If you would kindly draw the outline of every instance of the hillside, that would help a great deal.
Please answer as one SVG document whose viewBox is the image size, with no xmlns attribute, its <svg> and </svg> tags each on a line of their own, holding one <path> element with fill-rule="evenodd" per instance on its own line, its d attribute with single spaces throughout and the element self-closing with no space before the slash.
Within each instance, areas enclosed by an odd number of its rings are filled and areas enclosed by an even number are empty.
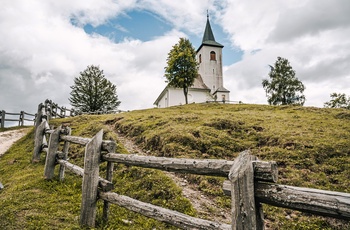
<svg viewBox="0 0 350 230">
<path fill-rule="evenodd" d="M 337 109 L 324 109 L 305 107 L 246 105 L 195 104 L 164 109 L 148 109 L 113 115 L 87 116 L 54 120 L 49 123 L 56 126 L 62 123 L 69 123 L 74 135 L 90 137 L 97 133 L 102 127 L 105 131 L 104 139 L 115 138 L 120 145 L 116 152 L 126 153 L 125 139 L 133 142 L 136 153 L 172 157 L 234 159 L 239 152 L 248 149 L 262 160 L 273 160 L 277 162 L 279 171 L 279 183 L 296 186 L 323 189 L 350 193 L 350 111 Z M 0 180 L 6 188 L 0 191 L 0 229 L 22 228 L 27 229 L 44 228 L 49 226 L 53 229 L 77 229 L 80 205 L 81 179 L 68 173 L 64 182 L 43 180 L 44 153 L 40 164 L 30 164 L 33 148 L 33 132 L 30 132 L 10 149 L 0 160 Z M 116 192 L 189 214 L 209 219 L 221 216 L 222 221 L 229 222 L 223 215 L 222 210 L 229 212 L 230 198 L 225 196 L 221 189 L 223 178 L 183 175 L 171 175 L 154 170 L 148 170 L 117 165 L 115 176 Z M 268 229 L 350 229 L 350 223 L 327 218 L 316 217 L 294 211 L 264 205 L 264 212 Z M 102 221 L 99 212 L 98 228 L 131 229 L 170 229 L 167 225 L 134 214 L 117 207 L 113 206 L 111 219 L 107 224 Z M 200 194 L 203 198 L 212 200 L 204 210 L 195 210 L 188 196 L 184 197 L 182 192 L 189 188 Z M 77 164 L 82 164 L 82 148 L 72 145 L 69 158 Z"/>
</svg>

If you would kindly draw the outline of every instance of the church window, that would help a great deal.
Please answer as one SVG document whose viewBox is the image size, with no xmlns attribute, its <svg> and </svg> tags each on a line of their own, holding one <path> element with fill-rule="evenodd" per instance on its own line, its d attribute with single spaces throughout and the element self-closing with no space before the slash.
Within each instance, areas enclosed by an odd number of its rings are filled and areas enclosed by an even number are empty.
<svg viewBox="0 0 350 230">
<path fill-rule="evenodd" d="M 200 53 L 199 58 L 199 63 L 203 62 L 202 61 L 202 58 Z"/>
<path fill-rule="evenodd" d="M 212 60 L 216 61 L 216 53 L 213 51 L 211 51 L 210 54 L 210 60 Z"/>
</svg>

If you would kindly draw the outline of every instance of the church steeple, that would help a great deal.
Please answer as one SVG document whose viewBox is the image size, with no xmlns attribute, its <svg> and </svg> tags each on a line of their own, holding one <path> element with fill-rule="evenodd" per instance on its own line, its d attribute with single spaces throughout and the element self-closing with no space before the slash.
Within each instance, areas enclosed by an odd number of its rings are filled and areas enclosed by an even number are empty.
<svg viewBox="0 0 350 230">
<path fill-rule="evenodd" d="M 203 43 L 207 41 L 215 41 L 214 34 L 213 34 L 209 20 L 209 16 L 207 13 L 207 20 L 205 29 L 203 37 L 202 42 Z"/>
<path fill-rule="evenodd" d="M 204 45 L 213 46 L 215 47 L 219 47 L 223 48 L 224 46 L 217 42 L 215 40 L 214 34 L 213 34 L 209 19 L 209 15 L 207 12 L 207 20 L 205 29 L 202 41 L 202 43 L 199 48 L 198 50 Z"/>
</svg>

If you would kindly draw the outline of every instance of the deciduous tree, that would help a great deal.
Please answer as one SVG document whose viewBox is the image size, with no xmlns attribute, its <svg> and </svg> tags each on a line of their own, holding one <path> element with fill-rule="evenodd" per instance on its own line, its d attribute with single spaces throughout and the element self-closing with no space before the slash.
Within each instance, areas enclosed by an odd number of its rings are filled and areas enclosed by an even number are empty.
<svg viewBox="0 0 350 230">
<path fill-rule="evenodd" d="M 168 85 L 177 88 L 182 88 L 184 93 L 185 99 L 186 104 L 188 104 L 188 97 L 187 99 L 188 92 L 188 88 L 193 85 L 194 81 L 198 74 L 198 64 L 196 60 L 196 52 L 191 43 L 188 39 L 184 38 L 180 38 L 179 42 L 173 46 L 168 54 L 167 63 L 167 67 L 165 67 L 165 76 L 169 82 Z"/>
<path fill-rule="evenodd" d="M 303 105 L 305 102 L 305 97 L 303 94 L 305 87 L 302 82 L 295 77 L 295 72 L 291 66 L 288 60 L 284 58 L 278 57 L 276 62 L 275 62 L 274 66 L 270 66 L 271 69 L 269 73 L 270 81 L 265 78 L 262 82 L 263 88 L 265 89 L 269 105 Z"/>
<path fill-rule="evenodd" d="M 350 97 L 347 97 L 346 94 L 337 93 L 333 93 L 330 95 L 331 99 L 329 102 L 325 102 L 324 105 L 324 107 L 331 108 L 341 108 L 350 109 Z"/>
<path fill-rule="evenodd" d="M 116 90 L 116 86 L 106 79 L 103 73 L 103 70 L 99 70 L 99 66 L 90 65 L 82 73 L 81 71 L 79 76 L 74 79 L 74 85 L 70 87 L 72 89 L 69 100 L 72 106 L 76 109 L 80 111 L 85 112 L 106 111 L 115 109 L 122 103 L 118 99 Z"/>
</svg>

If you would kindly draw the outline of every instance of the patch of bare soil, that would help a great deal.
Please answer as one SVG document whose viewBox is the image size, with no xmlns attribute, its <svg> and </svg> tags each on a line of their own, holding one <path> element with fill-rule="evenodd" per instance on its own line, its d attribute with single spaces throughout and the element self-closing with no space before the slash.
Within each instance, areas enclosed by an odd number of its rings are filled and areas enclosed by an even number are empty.
<svg viewBox="0 0 350 230">
<path fill-rule="evenodd" d="M 0 156 L 4 154 L 12 145 L 14 143 L 25 135 L 27 134 L 30 129 L 31 128 L 23 128 L 25 129 L 11 130 L 3 132 L 0 132 Z"/>
<path fill-rule="evenodd" d="M 224 223 L 231 223 L 231 218 L 230 209 L 225 209 L 217 207 L 214 200 L 207 196 L 202 192 L 194 185 L 187 182 L 186 178 L 181 177 L 174 173 L 169 172 L 165 172 L 178 186 L 182 188 L 183 196 L 190 200 L 193 206 L 197 211 L 199 217 L 213 221 Z M 118 136 L 118 140 L 131 154 L 146 155 L 148 154 L 132 142 L 131 140 L 117 132 L 115 132 Z"/>
</svg>

